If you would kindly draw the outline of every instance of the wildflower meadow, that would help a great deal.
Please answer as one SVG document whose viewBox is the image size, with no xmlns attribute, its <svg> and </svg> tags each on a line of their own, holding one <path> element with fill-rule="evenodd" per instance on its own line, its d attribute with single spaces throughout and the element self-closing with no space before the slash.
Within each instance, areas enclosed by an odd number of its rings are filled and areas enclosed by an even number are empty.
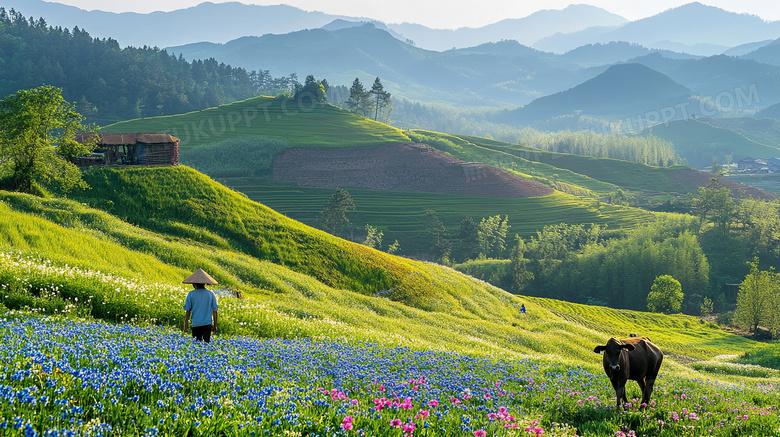
<svg viewBox="0 0 780 437">
<path fill-rule="evenodd" d="M 3 435 L 84 436 L 140 435 L 245 436 L 277 435 L 354 436 L 575 436 L 780 435 L 776 389 L 769 385 L 726 385 L 709 381 L 661 377 L 651 404 L 643 407 L 635 402 L 623 410 L 613 407 L 614 394 L 607 378 L 575 366 L 547 364 L 526 360 L 491 361 L 457 354 L 382 347 L 372 344 L 306 340 L 259 339 L 217 336 L 211 344 L 203 344 L 170 329 L 103 323 L 9 312 L 0 322 L 0 429 Z M 637 387 L 628 392 L 638 396 Z"/>
</svg>

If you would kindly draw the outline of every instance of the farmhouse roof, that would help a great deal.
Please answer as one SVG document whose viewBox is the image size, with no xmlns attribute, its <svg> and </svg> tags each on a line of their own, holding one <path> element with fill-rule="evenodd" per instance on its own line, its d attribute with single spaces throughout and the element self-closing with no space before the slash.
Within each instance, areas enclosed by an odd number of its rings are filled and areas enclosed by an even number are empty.
<svg viewBox="0 0 780 437">
<path fill-rule="evenodd" d="M 134 145 L 139 143 L 146 144 L 164 144 L 179 143 L 179 139 L 168 134 L 152 133 L 99 133 L 99 138 L 98 145 Z M 75 137 L 75 141 L 84 142 L 91 139 L 89 134 L 80 134 Z"/>
</svg>

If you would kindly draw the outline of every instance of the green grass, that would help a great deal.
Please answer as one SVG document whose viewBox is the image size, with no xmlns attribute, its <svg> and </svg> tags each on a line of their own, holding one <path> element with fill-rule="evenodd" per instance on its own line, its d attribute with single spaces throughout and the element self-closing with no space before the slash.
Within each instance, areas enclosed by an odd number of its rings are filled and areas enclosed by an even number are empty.
<svg viewBox="0 0 780 437">
<path fill-rule="evenodd" d="M 727 162 L 727 156 L 732 155 L 734 163 L 747 156 L 755 158 L 769 158 L 780 154 L 778 146 L 756 142 L 761 139 L 755 135 L 753 140 L 733 130 L 716 126 L 696 120 L 687 120 L 683 121 L 673 121 L 664 125 L 655 126 L 651 134 L 674 143 L 676 152 L 688 161 L 688 164 L 696 168 L 702 168 L 712 165 L 713 156 L 721 164 Z"/>
<path fill-rule="evenodd" d="M 697 187 L 674 180 L 677 173 L 689 170 L 684 166 L 656 167 L 615 159 L 590 157 L 545 151 L 526 146 L 466 135 L 448 135 L 424 131 L 412 131 L 410 135 L 418 134 L 442 138 L 455 145 L 455 147 L 446 147 L 446 151 L 461 159 L 478 161 L 501 166 L 508 169 L 515 168 L 518 174 L 524 174 L 544 180 L 571 185 L 570 191 L 580 194 L 605 195 L 619 188 L 644 196 L 650 196 L 659 193 L 675 193 L 684 194 L 697 192 Z M 565 186 L 558 189 L 567 190 Z"/>
<path fill-rule="evenodd" d="M 595 199 L 583 198 L 558 192 L 543 197 L 509 199 L 423 193 L 383 191 L 346 187 L 353 199 L 357 209 L 349 215 L 352 223 L 362 229 L 365 224 L 375 226 L 384 232 L 384 246 L 398 239 L 403 253 L 413 254 L 427 251 L 425 210 L 433 209 L 449 232 L 456 233 L 462 219 L 469 215 L 478 222 L 481 218 L 496 215 L 508 215 L 511 227 L 509 231 L 526 237 L 534 234 L 545 225 L 552 223 L 593 223 L 607 225 L 610 229 L 631 228 L 654 219 L 651 213 L 638 209 L 605 204 Z M 299 186 L 288 183 L 272 183 L 249 178 L 223 178 L 222 182 L 252 199 L 301 222 L 313 224 L 332 193 L 332 189 Z"/>
<path fill-rule="evenodd" d="M 177 115 L 131 120 L 103 127 L 102 132 L 161 132 L 168 133 L 180 139 L 180 147 L 182 151 L 227 140 L 248 137 L 270 137 L 284 140 L 289 147 L 355 147 L 410 142 L 409 138 L 396 128 L 356 115 L 346 110 L 328 104 L 301 104 L 293 99 L 257 97 L 200 111 Z"/>
</svg>

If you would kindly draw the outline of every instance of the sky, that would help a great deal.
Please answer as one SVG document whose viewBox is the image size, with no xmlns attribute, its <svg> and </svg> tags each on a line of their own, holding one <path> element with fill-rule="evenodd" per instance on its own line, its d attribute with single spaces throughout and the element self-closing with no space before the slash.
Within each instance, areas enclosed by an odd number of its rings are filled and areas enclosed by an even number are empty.
<svg viewBox="0 0 780 437">
<path fill-rule="evenodd" d="M 478 27 L 508 18 L 521 18 L 541 9 L 563 9 L 573 2 L 569 0 L 356 0 L 239 0 L 243 3 L 266 5 L 287 4 L 309 11 L 318 11 L 333 14 L 376 19 L 388 23 L 411 22 L 435 28 Z M 207 0 L 136 0 L 130 1 L 108 0 L 46 0 L 79 7 L 83 9 L 116 12 L 137 12 L 168 11 L 194 6 Z M 600 7 L 631 20 L 641 19 L 694 0 L 582 0 L 573 3 L 585 3 Z M 701 0 L 702 3 L 734 12 L 753 14 L 770 21 L 780 20 L 780 0 Z M 216 4 L 225 0 L 209 0 Z"/>
</svg>

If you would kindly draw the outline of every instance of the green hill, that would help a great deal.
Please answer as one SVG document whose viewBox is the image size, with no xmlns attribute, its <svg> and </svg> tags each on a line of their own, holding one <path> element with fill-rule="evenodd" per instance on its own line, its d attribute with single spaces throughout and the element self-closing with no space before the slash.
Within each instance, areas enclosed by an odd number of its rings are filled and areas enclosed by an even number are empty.
<svg viewBox="0 0 780 437">
<path fill-rule="evenodd" d="M 95 170 L 86 173 L 92 189 L 74 196 L 75 200 L 45 199 L 0 191 L 0 227 L 0 284 L 4 284 L 3 305 L 10 308 L 38 308 L 38 312 L 72 314 L 106 319 L 181 326 L 182 277 L 198 266 L 205 268 L 224 286 L 244 291 L 246 300 L 223 300 L 222 328 L 227 333 L 261 336 L 340 338 L 491 356 L 548 356 L 597 368 L 591 345 L 611 336 L 637 332 L 650 336 L 681 363 L 754 348 L 752 341 L 731 335 L 686 316 L 668 316 L 614 310 L 515 296 L 443 267 L 392 256 L 332 237 L 282 216 L 186 168 Z M 672 372 L 692 372 L 680 364 L 669 363 Z M 524 302 L 531 313 L 521 316 L 516 309 Z"/>
<path fill-rule="evenodd" d="M 283 139 L 289 147 L 350 147 L 405 142 L 411 141 L 400 130 L 357 115 L 343 109 L 330 105 L 302 103 L 290 98 L 257 97 L 209 109 L 177 115 L 131 120 L 103 127 L 102 132 L 161 132 L 168 133 L 180 139 L 180 148 L 184 154 L 190 148 L 216 143 L 230 139 L 263 136 Z"/>
<path fill-rule="evenodd" d="M 674 143 L 675 149 L 679 155 L 687 160 L 688 164 L 696 168 L 702 168 L 712 165 L 713 158 L 717 159 L 718 163 L 727 163 L 729 154 L 734 163 L 748 156 L 756 158 L 761 157 L 769 158 L 780 154 L 780 148 L 755 141 L 733 130 L 696 120 L 685 120 L 683 121 L 673 121 L 664 125 L 660 125 L 653 127 L 651 134 Z"/>
</svg>

